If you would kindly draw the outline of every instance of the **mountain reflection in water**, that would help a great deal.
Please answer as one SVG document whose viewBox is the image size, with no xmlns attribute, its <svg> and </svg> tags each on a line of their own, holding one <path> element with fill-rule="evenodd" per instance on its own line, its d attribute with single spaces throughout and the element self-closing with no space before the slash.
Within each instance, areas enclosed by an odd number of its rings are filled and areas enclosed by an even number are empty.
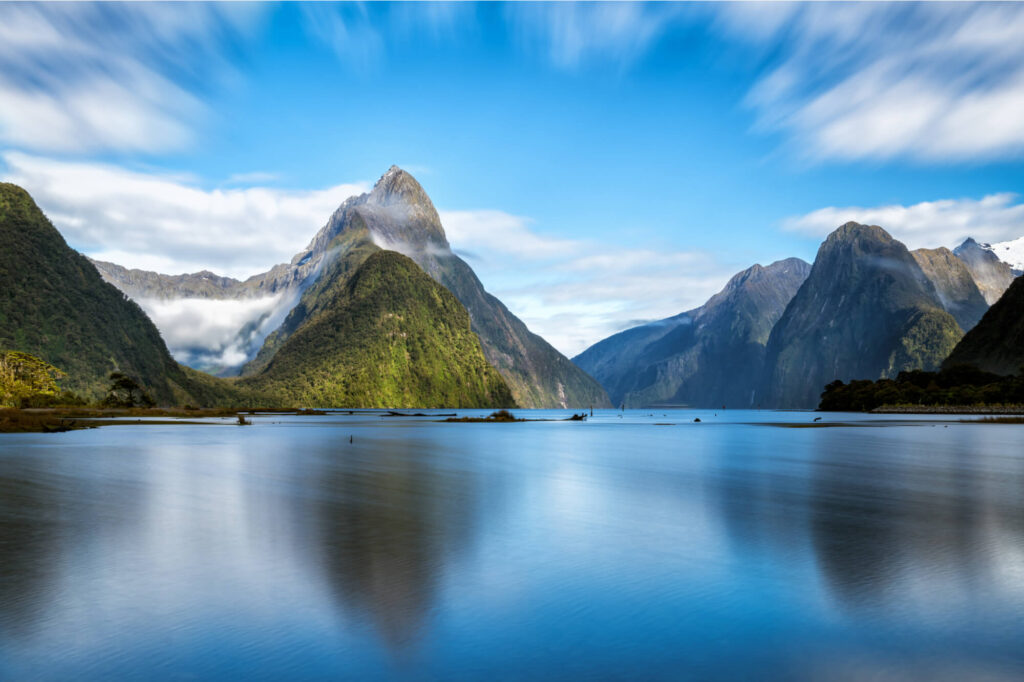
<svg viewBox="0 0 1024 682">
<path fill-rule="evenodd" d="M 881 428 L 781 429 L 745 424 L 765 414 L 702 415 L 700 426 L 685 412 L 674 428 L 656 427 L 646 414 L 608 412 L 584 423 L 440 424 L 428 421 L 388 422 L 364 415 L 265 419 L 246 429 L 222 426 L 147 426 L 3 437 L 0 456 L 0 679 L 344 678 L 355 679 L 691 678 L 852 679 L 874 676 L 931 679 L 1015 679 L 1024 674 L 1024 491 L 1022 426 L 897 426 Z"/>
</svg>

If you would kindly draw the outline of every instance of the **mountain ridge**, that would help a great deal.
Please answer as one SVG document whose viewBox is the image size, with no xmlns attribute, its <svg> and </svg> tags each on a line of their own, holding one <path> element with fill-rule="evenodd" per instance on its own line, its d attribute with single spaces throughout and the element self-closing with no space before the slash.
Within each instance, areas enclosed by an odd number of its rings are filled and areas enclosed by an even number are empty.
<svg viewBox="0 0 1024 682">
<path fill-rule="evenodd" d="M 743 381 L 761 373 L 765 344 L 772 327 L 812 267 L 801 259 L 789 258 L 763 266 L 756 264 L 734 275 L 725 286 L 702 306 L 668 318 L 629 329 L 598 342 L 572 359 L 602 383 L 614 401 L 629 407 L 643 407 L 661 404 L 685 404 L 697 407 L 751 406 L 753 386 Z"/>
</svg>

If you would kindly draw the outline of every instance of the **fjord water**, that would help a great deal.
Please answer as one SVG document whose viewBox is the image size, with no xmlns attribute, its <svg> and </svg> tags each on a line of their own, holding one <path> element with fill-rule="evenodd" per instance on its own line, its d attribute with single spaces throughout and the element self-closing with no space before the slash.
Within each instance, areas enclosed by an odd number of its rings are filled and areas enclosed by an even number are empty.
<svg viewBox="0 0 1024 682">
<path fill-rule="evenodd" d="M 679 411 L 601 412 L 585 423 L 453 424 L 373 415 L 261 416 L 246 428 L 227 424 L 116 426 L 64 434 L 0 435 L 0 679 L 759 679 L 1021 679 L 1024 671 L 1024 426 L 902 419 L 826 414 L 823 420 L 859 423 L 831 428 L 786 428 L 770 422 L 813 423 L 814 413 Z"/>
</svg>

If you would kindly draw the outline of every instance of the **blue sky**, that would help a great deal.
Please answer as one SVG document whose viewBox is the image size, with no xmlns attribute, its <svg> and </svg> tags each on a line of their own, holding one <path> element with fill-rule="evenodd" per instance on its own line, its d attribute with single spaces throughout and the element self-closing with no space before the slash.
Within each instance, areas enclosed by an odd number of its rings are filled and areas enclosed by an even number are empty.
<svg viewBox="0 0 1024 682">
<path fill-rule="evenodd" d="M 259 272 L 302 248 L 345 196 L 365 189 L 394 162 L 416 175 L 441 211 L 450 242 L 467 257 L 489 290 L 569 355 L 635 321 L 667 316 L 702 303 L 739 269 L 793 255 L 811 260 L 823 236 L 848 218 L 875 221 L 912 246 L 953 246 L 967 236 L 999 242 L 1024 236 L 1024 209 L 1019 198 L 1024 172 L 1024 8 L 1015 4 L 510 4 L 323 4 L 228 4 L 0 5 L 0 176 L 26 185 L 75 248 L 126 265 L 175 272 L 205 268 L 239 277 Z"/>
</svg>

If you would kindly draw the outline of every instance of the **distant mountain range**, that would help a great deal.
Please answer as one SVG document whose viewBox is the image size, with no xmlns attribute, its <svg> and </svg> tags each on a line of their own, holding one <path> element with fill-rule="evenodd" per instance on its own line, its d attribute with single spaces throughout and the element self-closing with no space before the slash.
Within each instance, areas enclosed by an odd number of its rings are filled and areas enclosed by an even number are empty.
<svg viewBox="0 0 1024 682">
<path fill-rule="evenodd" d="M 759 376 L 763 368 L 765 348 L 770 332 L 811 270 L 811 266 L 800 259 L 792 258 L 765 266 L 755 265 L 733 277 L 722 290 L 702 306 L 676 316 L 630 329 L 601 341 L 574 358 L 575 362 L 603 384 L 615 404 L 636 407 L 657 404 L 676 404 L 700 406 L 748 406 L 753 403 L 754 377 Z"/>
<path fill-rule="evenodd" d="M 69 373 L 65 385 L 91 398 L 101 397 L 109 372 L 116 370 L 135 376 L 161 403 L 302 405 L 346 407 L 577 407 L 683 405 L 706 407 L 814 407 L 824 386 L 835 380 L 891 378 L 901 371 L 969 363 L 997 373 L 1017 372 L 1021 359 L 1022 280 L 1009 262 L 1015 242 L 989 246 L 969 239 L 955 249 L 921 249 L 912 252 L 880 227 L 847 223 L 826 238 L 812 265 L 794 258 L 741 271 L 701 307 L 612 335 L 569 361 L 487 293 L 470 267 L 451 250 L 433 203 L 414 177 L 394 166 L 367 193 L 345 200 L 305 249 L 288 262 L 242 282 L 207 272 L 170 276 L 91 261 L 71 250 L 23 189 L 0 184 L 0 350 L 32 352 Z M 220 324 L 213 337 L 194 334 L 195 318 L 202 310 Z M 219 379 L 174 362 L 164 339 L 178 358 L 200 368 L 234 376 Z"/>
<path fill-rule="evenodd" d="M 742 271 L 704 306 L 670 318 L 623 331 L 597 343 L 573 359 L 602 383 L 615 403 L 631 407 L 683 404 L 698 407 L 814 407 L 823 387 L 834 380 L 891 378 L 904 369 L 938 369 L 966 332 L 974 328 L 1015 279 L 1015 271 L 990 247 L 968 239 L 953 251 L 943 248 L 911 251 L 879 227 L 849 223 L 838 228 L 823 243 L 812 266 L 794 259 Z M 1024 313 L 1017 303 L 1017 316 Z"/>
</svg>

